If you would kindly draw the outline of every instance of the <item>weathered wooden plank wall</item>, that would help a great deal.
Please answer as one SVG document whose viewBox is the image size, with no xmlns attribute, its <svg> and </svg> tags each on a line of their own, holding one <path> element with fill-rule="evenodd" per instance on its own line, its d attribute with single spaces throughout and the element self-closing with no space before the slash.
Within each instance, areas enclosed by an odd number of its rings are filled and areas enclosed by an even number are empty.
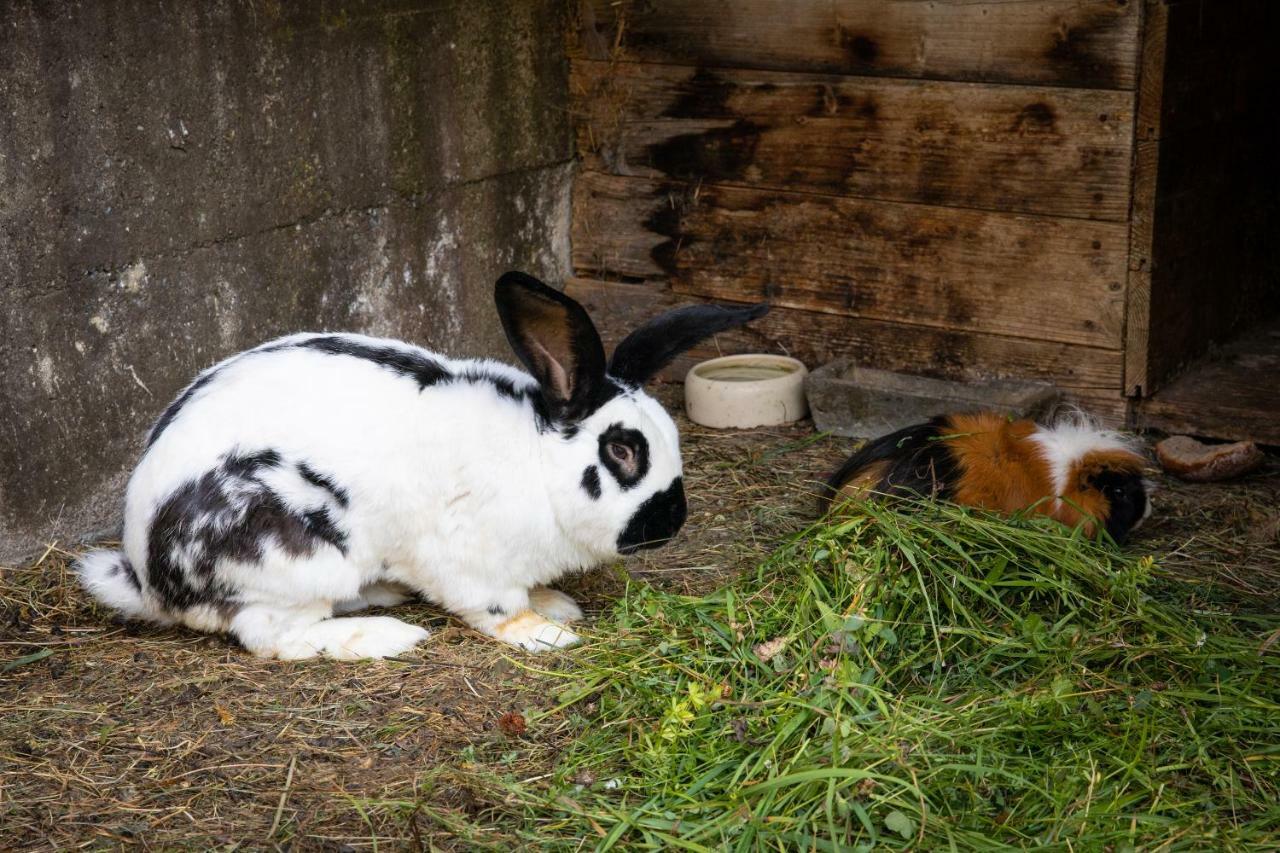
<svg viewBox="0 0 1280 853">
<path fill-rule="evenodd" d="M 1128 219 L 1133 97 L 1130 92 L 926 81 L 582 61 L 574 64 L 575 85 L 582 87 L 578 103 L 587 110 L 603 107 L 578 126 L 578 145 L 588 169 L 622 175 L 689 180 L 944 205 L 1120 221 Z"/>
<path fill-rule="evenodd" d="M 677 293 L 739 301 L 766 299 L 778 306 L 963 331 L 991 333 L 1120 349 L 1127 229 L 1123 224 L 1004 214 L 964 209 L 710 185 L 693 188 L 585 172 L 575 185 L 575 205 L 582 211 L 573 232 L 574 269 L 612 277 L 667 279 Z M 616 229 L 618 223 L 644 223 L 644 228 Z"/>
<path fill-rule="evenodd" d="M 1275 0 L 1164 0 L 1148 3 L 1148 36 L 1143 65 L 1135 191 L 1145 200 L 1134 207 L 1134 269 L 1126 384 L 1135 396 L 1156 391 L 1179 370 L 1214 344 L 1222 344 L 1264 317 L 1280 312 L 1280 158 L 1280 130 L 1273 114 L 1280 81 L 1280 55 L 1273 44 L 1280 33 L 1280 3 Z"/>
<path fill-rule="evenodd" d="M 1129 272 L 1126 293 L 1126 328 L 1124 372 L 1125 394 L 1137 397 L 1151 388 L 1148 376 L 1152 257 L 1154 248 L 1154 219 L 1159 151 L 1159 119 L 1162 100 L 1167 30 L 1167 5 L 1159 0 L 1145 0 L 1144 21 L 1135 112 L 1132 200 L 1130 227 Z"/>
<path fill-rule="evenodd" d="M 1103 398 L 1121 383 L 1121 363 L 1097 348 L 1041 342 L 1029 339 L 918 327 L 905 334 L 901 324 L 852 317 L 777 309 L 747 329 L 726 333 L 677 360 L 667 375 L 671 378 L 682 378 L 695 361 L 727 352 L 758 351 L 786 353 L 814 366 L 841 355 L 891 370 L 917 372 L 926 361 L 932 375 L 961 380 L 972 375 L 974 364 L 1001 364 L 1009 376 L 1055 375 L 1083 396 Z M 570 280 L 565 291 L 583 303 L 597 320 L 605 341 L 616 342 L 639 323 L 664 309 L 690 301 L 674 293 L 622 283 L 579 278 Z"/>
<path fill-rule="evenodd" d="M 575 188 L 572 290 L 621 316 L 634 317 L 686 296 L 738 301 L 767 298 L 777 307 L 767 323 L 726 340 L 793 352 L 813 364 L 844 354 L 876 366 L 959 378 L 1004 375 L 1050 378 L 1107 415 L 1121 416 L 1135 104 L 1142 3 L 1137 0 L 1034 0 L 984 3 L 901 0 L 689 0 L 676 4 L 583 0 L 571 69 L 572 98 L 582 170 Z"/>
<path fill-rule="evenodd" d="M 627 59 L 644 62 L 921 78 L 1044 84 L 1106 89 L 1133 89 L 1136 76 L 1140 0 L 1032 0 L 976 2 L 961 0 L 687 0 L 680 2 L 632 2 L 628 0 L 586 0 L 590 14 L 583 22 L 595 32 L 583 44 L 588 51 L 616 43 L 617 24 L 622 22 Z"/>
</svg>

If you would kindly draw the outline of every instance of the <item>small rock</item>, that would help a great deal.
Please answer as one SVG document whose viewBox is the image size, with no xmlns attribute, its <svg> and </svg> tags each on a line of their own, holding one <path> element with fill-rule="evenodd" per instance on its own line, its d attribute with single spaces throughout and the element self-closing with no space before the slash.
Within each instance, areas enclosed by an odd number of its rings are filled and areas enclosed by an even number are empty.
<svg viewBox="0 0 1280 853">
<path fill-rule="evenodd" d="M 510 737 L 517 737 L 525 733 L 527 726 L 526 721 L 522 714 L 513 711 L 504 714 L 497 720 L 499 729 L 505 734 Z"/>
<path fill-rule="evenodd" d="M 789 638 L 785 636 L 780 636 L 766 642 L 761 643 L 754 647 L 754 652 L 759 659 L 764 662 L 768 662 L 782 651 L 787 644 Z"/>
<path fill-rule="evenodd" d="M 1240 476 L 1258 467 L 1265 457 L 1253 442 L 1247 441 L 1221 445 L 1207 445 L 1187 436 L 1174 436 L 1159 442 L 1155 449 L 1157 458 L 1165 471 L 1182 479 L 1195 482 L 1204 482 L 1224 480 Z"/>
</svg>

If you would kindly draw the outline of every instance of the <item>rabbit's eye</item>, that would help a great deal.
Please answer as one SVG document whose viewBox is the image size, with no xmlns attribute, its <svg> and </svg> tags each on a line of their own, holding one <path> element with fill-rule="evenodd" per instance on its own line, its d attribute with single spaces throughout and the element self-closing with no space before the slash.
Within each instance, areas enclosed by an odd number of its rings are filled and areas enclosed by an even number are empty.
<svg viewBox="0 0 1280 853">
<path fill-rule="evenodd" d="M 628 474 L 633 474 L 635 469 L 636 461 L 636 454 L 634 449 L 627 445 L 619 442 L 610 442 L 607 446 L 607 451 L 610 457 Z"/>
<path fill-rule="evenodd" d="M 648 447 L 646 439 L 639 431 L 626 428 L 619 424 L 613 424 L 598 438 L 598 454 L 603 465 L 613 476 L 623 490 L 629 489 L 641 481 L 649 470 Z"/>
</svg>

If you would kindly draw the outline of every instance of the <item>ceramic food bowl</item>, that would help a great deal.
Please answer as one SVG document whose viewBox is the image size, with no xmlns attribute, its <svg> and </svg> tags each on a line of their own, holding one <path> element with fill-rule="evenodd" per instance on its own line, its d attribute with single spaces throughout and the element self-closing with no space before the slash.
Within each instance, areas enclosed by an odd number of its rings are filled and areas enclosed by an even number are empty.
<svg viewBox="0 0 1280 853">
<path fill-rule="evenodd" d="M 804 381 L 808 371 L 800 361 L 789 357 L 767 354 L 745 354 L 716 358 L 695 365 L 686 376 L 684 388 L 686 411 L 690 419 L 701 425 L 718 428 L 744 428 L 784 424 L 803 418 L 808 411 L 804 390 Z"/>
</svg>

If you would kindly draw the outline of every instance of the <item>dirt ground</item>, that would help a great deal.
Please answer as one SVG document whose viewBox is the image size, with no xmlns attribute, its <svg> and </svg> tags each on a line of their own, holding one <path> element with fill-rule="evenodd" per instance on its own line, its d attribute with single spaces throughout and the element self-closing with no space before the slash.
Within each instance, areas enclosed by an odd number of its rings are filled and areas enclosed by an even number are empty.
<svg viewBox="0 0 1280 853">
<path fill-rule="evenodd" d="M 223 638 L 119 623 L 90 606 L 69 572 L 70 553 L 54 547 L 35 565 L 5 569 L 0 577 L 0 766 L 0 821 L 8 850 L 135 845 L 149 848 L 350 850 L 449 847 L 448 831 L 420 818 L 413 803 L 428 798 L 465 805 L 470 793 L 442 768 L 468 761 L 468 749 L 520 738 L 543 742 L 549 762 L 577 723 L 548 716 L 519 734 L 501 715 L 547 707 L 565 682 L 529 669 L 556 663 L 501 647 L 426 604 L 399 608 L 397 615 L 431 628 L 431 639 L 402 660 L 349 663 L 264 661 L 250 657 Z M 631 578 L 693 593 L 710 590 L 729 573 L 751 566 L 813 517 L 812 485 L 853 446 L 848 440 L 815 435 L 811 425 L 728 433 L 706 430 L 682 420 L 690 521 L 676 544 L 563 583 L 591 615 L 607 608 Z M 1272 456 L 1261 471 L 1228 485 L 1189 485 L 1157 476 L 1156 514 L 1129 547 L 1156 554 L 1164 568 L 1242 606 L 1274 609 L 1280 596 L 1280 457 Z M 546 764 L 512 769 L 534 778 L 547 770 Z M 679 406 L 679 388 L 661 392 L 673 409 Z"/>
</svg>

